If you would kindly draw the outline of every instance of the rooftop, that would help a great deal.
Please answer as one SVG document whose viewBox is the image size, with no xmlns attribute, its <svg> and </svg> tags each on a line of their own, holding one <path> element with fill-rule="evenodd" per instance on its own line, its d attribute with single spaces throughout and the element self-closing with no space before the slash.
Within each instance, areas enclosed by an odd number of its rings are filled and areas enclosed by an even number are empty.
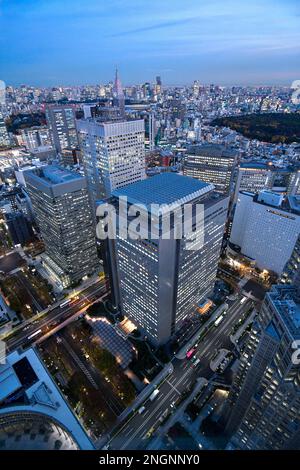
<svg viewBox="0 0 300 470">
<path fill-rule="evenodd" d="M 258 169 L 266 169 L 271 166 L 266 164 L 267 163 L 259 162 L 255 162 L 255 161 L 253 162 L 241 163 L 240 168 Z"/>
<path fill-rule="evenodd" d="M 127 197 L 129 204 L 144 204 L 148 209 L 151 204 L 157 204 L 161 206 L 168 206 L 184 204 L 193 200 L 209 192 L 214 189 L 213 185 L 201 181 L 190 177 L 179 175 L 175 173 L 163 173 L 113 191 L 113 196 L 118 197 Z"/>
<path fill-rule="evenodd" d="M 35 421 L 42 415 L 43 421 L 55 422 L 65 430 L 80 448 L 89 450 L 93 448 L 92 444 L 77 418 L 72 412 L 67 403 L 49 374 L 43 363 L 37 354 L 33 349 L 29 349 L 24 352 L 15 351 L 9 354 L 6 358 L 6 364 L 0 364 L 0 417 L 1 423 L 5 422 L 6 417 L 11 416 L 15 422 L 19 421 L 21 427 L 24 420 L 24 414 L 36 416 Z M 4 429 L 2 425 L 0 432 Z"/>
<path fill-rule="evenodd" d="M 286 198 L 279 194 L 268 190 L 264 190 L 257 194 L 246 191 L 240 191 L 240 195 L 251 197 L 254 203 L 276 208 L 280 211 L 297 215 L 300 215 L 300 196 L 289 196 Z"/>
<path fill-rule="evenodd" d="M 76 173 L 70 171 L 60 167 L 54 165 L 50 165 L 43 168 L 39 176 L 52 184 L 58 184 L 81 178 L 81 176 Z"/>
<path fill-rule="evenodd" d="M 279 313 L 280 313 L 281 317 L 289 327 L 291 331 L 295 336 L 300 337 L 300 314 L 299 293 L 296 286 L 289 285 L 289 286 L 278 284 L 279 285 L 274 285 L 272 289 L 268 294 L 274 305 Z"/>
<path fill-rule="evenodd" d="M 233 148 L 227 147 L 221 144 L 212 144 L 208 143 L 206 144 L 198 145 L 194 145 L 188 148 L 188 154 L 205 156 L 216 157 L 235 158 L 237 156 L 237 152 Z"/>
</svg>

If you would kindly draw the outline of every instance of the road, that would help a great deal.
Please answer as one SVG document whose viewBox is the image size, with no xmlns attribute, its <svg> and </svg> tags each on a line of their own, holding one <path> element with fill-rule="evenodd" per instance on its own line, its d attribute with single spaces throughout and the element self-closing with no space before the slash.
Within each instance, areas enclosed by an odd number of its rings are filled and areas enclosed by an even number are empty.
<svg viewBox="0 0 300 470">
<path fill-rule="evenodd" d="M 229 308 L 223 321 L 215 328 L 214 324 L 198 345 L 196 355 L 200 359 L 200 363 L 195 367 L 192 361 L 185 359 L 182 360 L 174 358 L 172 362 L 174 369 L 172 373 L 163 381 L 159 387 L 159 394 L 152 403 L 148 398 L 144 405 L 146 409 L 141 415 L 136 412 L 124 423 L 118 429 L 110 438 L 107 442 L 109 449 L 116 450 L 130 450 L 146 448 L 149 442 L 149 431 L 154 434 L 160 423 L 159 419 L 165 413 L 174 411 L 176 404 L 181 398 L 183 393 L 192 389 L 198 377 L 204 377 L 209 380 L 215 375 L 210 368 L 209 364 L 216 350 L 222 348 L 226 348 L 230 350 L 234 347 L 229 337 L 232 329 L 237 320 L 241 317 L 242 313 L 249 308 L 251 304 L 251 300 L 247 300 L 241 305 L 240 301 L 242 297 L 239 297 Z"/>
<path fill-rule="evenodd" d="M 78 300 L 74 300 L 69 304 L 62 307 L 58 306 L 49 309 L 45 315 L 35 318 L 16 328 L 14 334 L 5 339 L 7 352 L 10 352 L 20 347 L 29 347 L 45 339 L 58 331 L 81 314 L 85 312 L 86 309 L 96 301 L 100 301 L 108 295 L 106 288 L 105 281 L 99 281 L 94 284 L 82 289 L 83 290 L 77 292 Z M 35 335 L 31 340 L 27 340 L 31 335 Z"/>
</svg>

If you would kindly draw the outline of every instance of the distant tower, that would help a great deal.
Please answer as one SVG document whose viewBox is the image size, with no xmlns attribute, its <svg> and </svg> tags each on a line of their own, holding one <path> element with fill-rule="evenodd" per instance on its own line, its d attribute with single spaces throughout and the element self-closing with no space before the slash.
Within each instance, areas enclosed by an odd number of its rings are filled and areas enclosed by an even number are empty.
<svg viewBox="0 0 300 470">
<path fill-rule="evenodd" d="M 118 74 L 118 70 L 116 67 L 115 82 L 114 80 L 113 93 L 113 106 L 115 106 L 119 107 L 121 116 L 125 117 L 125 99 L 121 81 Z"/>
<path fill-rule="evenodd" d="M 155 144 L 155 117 L 153 112 L 150 112 L 149 115 L 149 149 L 150 151 L 154 150 Z"/>
</svg>

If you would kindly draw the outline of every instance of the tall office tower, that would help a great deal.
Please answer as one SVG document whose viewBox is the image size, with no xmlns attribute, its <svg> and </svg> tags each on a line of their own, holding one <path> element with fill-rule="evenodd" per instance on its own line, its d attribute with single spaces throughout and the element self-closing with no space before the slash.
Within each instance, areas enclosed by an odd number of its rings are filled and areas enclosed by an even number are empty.
<svg viewBox="0 0 300 470">
<path fill-rule="evenodd" d="M 289 178 L 287 192 L 292 195 L 300 195 L 300 171 L 299 167 L 295 167 L 291 173 Z"/>
<path fill-rule="evenodd" d="M 299 235 L 296 241 L 294 248 L 290 257 L 283 270 L 283 272 L 281 278 L 281 282 L 287 284 L 296 284 L 300 285 L 300 235 Z"/>
<path fill-rule="evenodd" d="M 162 91 L 162 84 L 161 77 L 159 76 L 157 76 L 156 79 L 155 91 L 156 95 L 161 95 Z"/>
<path fill-rule="evenodd" d="M 193 84 L 193 93 L 194 97 L 198 97 L 200 89 L 200 84 L 198 80 L 195 80 Z"/>
<path fill-rule="evenodd" d="M 142 87 L 144 96 L 145 99 L 148 100 L 151 98 L 152 91 L 151 88 L 151 84 L 149 82 L 145 82 L 147 83 L 144 83 Z"/>
<path fill-rule="evenodd" d="M 197 306 L 212 293 L 215 281 L 228 205 L 228 198 L 214 192 L 213 185 L 172 173 L 164 173 L 114 191 L 112 199 L 119 214 L 118 220 L 127 226 L 130 234 L 130 221 L 126 218 L 127 210 L 133 210 L 132 204 L 140 204 L 144 206 L 139 208 L 143 220 L 149 221 L 154 232 L 148 233 L 141 239 L 126 238 L 118 234 L 113 252 L 112 263 L 116 262 L 116 266 L 111 270 L 114 274 L 116 283 L 120 290 L 121 311 L 127 317 L 150 338 L 155 345 L 164 344 L 179 329 L 190 316 L 197 315 Z M 204 244 L 189 241 L 190 231 L 181 236 L 182 210 L 187 203 L 194 212 L 197 205 L 201 205 L 204 223 L 196 224 L 195 217 L 191 219 L 195 236 L 204 235 Z M 171 222 L 169 230 L 165 221 L 171 210 L 176 212 Z M 127 197 L 127 204 L 121 208 L 120 203 L 122 197 Z M 150 212 L 150 204 L 160 205 Z M 185 222 L 189 219 L 186 215 Z M 179 234 L 176 238 L 175 233 Z"/>
<path fill-rule="evenodd" d="M 272 189 L 272 182 L 271 167 L 264 163 L 250 162 L 248 163 L 244 163 L 240 165 L 235 186 L 235 190 L 234 201 L 236 202 L 239 192 L 244 191 L 248 191 L 253 193 L 257 193 L 265 189 Z"/>
<path fill-rule="evenodd" d="M 214 184 L 216 191 L 226 194 L 229 193 L 233 175 L 234 168 L 237 160 L 237 152 L 222 145 L 216 144 L 204 144 L 197 146 L 191 146 L 188 150 L 184 165 L 184 174 L 187 176 L 193 177 L 205 182 Z"/>
<path fill-rule="evenodd" d="M 95 209 L 97 200 L 110 197 L 113 190 L 145 178 L 145 152 L 144 143 L 145 139 L 144 120 L 139 120 L 112 122 L 102 122 L 102 120 L 94 119 L 77 120 L 77 127 L 83 163 L 87 180 L 92 209 Z"/>
<path fill-rule="evenodd" d="M 46 254 L 44 258 L 44 264 L 55 280 L 65 287 L 77 282 L 97 269 L 98 263 L 93 225 L 88 196 L 86 179 L 77 174 L 55 166 L 47 166 L 25 174 L 26 190 L 30 196 L 34 212 L 46 250 Z"/>
<path fill-rule="evenodd" d="M 237 245 L 243 255 L 256 262 L 257 266 L 261 269 L 271 270 L 280 275 L 291 255 L 300 231 L 300 196 L 290 196 L 286 199 L 281 195 L 268 191 L 262 191 L 257 195 L 246 192 L 239 193 L 231 232 L 230 241 L 233 245 Z"/>
<path fill-rule="evenodd" d="M 149 149 L 150 151 L 154 150 L 155 144 L 155 138 L 156 134 L 155 125 L 155 117 L 154 112 L 150 112 L 149 115 L 149 119 L 148 123 L 149 129 Z"/>
<path fill-rule="evenodd" d="M 6 126 L 2 113 L 0 111 L 0 147 L 10 146 L 10 141 Z"/>
<path fill-rule="evenodd" d="M 254 325 L 242 356 L 239 369 L 233 383 L 229 397 L 230 411 L 227 426 L 227 432 L 233 436 L 231 444 L 242 449 L 260 449 L 269 450 L 292 449 L 300 449 L 300 365 L 295 354 L 295 348 L 294 341 L 300 341 L 300 305 L 296 286 L 275 285 L 270 292 L 266 294 L 259 317 L 259 322 Z"/>
<path fill-rule="evenodd" d="M 75 120 L 75 113 L 73 107 L 69 105 L 47 105 L 46 110 L 46 116 L 47 124 L 49 129 L 53 147 L 60 153 L 64 149 L 68 148 L 71 149 L 75 149 L 78 145 L 78 141 Z"/>
<path fill-rule="evenodd" d="M 115 106 L 119 108 L 120 113 L 121 117 L 125 117 L 125 98 L 122 86 L 121 81 L 118 74 L 118 69 L 116 69 L 114 85 L 113 86 L 113 106 Z"/>
<path fill-rule="evenodd" d="M 23 128 L 21 132 L 22 140 L 26 148 L 29 149 L 34 149 L 41 146 L 47 146 L 51 145 L 51 141 L 49 129 L 45 126 L 41 127 L 36 127 L 24 129 Z"/>
<path fill-rule="evenodd" d="M 11 237 L 14 245 L 23 245 L 27 242 L 33 237 L 33 233 L 32 228 L 22 212 L 11 212 L 5 214 L 5 218 L 8 228 Z"/>
</svg>

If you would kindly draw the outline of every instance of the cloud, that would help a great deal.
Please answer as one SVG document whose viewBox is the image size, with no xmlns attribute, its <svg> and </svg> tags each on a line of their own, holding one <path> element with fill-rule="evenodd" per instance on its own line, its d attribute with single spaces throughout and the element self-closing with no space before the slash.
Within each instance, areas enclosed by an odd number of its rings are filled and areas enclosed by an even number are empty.
<svg viewBox="0 0 300 470">
<path fill-rule="evenodd" d="M 172 21 L 168 21 L 151 25 L 138 28 L 125 31 L 117 32 L 106 36 L 109 37 L 118 37 L 131 35 L 133 34 L 145 32 L 154 30 L 165 29 L 170 27 L 182 25 L 190 22 L 195 20 L 194 16 L 193 18 L 188 18 L 177 20 Z"/>
</svg>

